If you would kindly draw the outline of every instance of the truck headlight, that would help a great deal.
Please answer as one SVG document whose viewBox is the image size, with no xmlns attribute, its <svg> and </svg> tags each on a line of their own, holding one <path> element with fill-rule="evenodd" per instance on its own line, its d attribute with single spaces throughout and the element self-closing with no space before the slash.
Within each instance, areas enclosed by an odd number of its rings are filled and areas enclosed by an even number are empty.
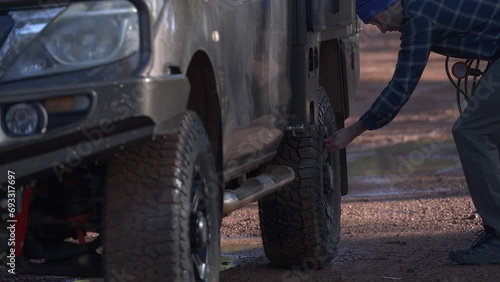
<svg viewBox="0 0 500 282">
<path fill-rule="evenodd" d="M 98 66 L 114 62 L 127 57 L 134 53 L 139 51 L 139 39 L 140 41 L 138 14 L 134 5 L 126 1 L 100 1 L 94 2 L 74 3 L 63 9 L 59 8 L 38 11 L 18 11 L 9 13 L 16 23 L 0 53 L 0 81 L 10 81 L 29 77 L 60 73 Z"/>
</svg>

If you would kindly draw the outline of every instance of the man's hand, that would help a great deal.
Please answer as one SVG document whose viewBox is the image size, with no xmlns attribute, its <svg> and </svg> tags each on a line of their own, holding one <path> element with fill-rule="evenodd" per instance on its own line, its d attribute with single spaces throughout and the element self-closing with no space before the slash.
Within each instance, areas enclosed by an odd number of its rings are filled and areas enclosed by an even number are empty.
<svg viewBox="0 0 500 282">
<path fill-rule="evenodd" d="M 357 122 L 350 126 L 346 128 L 339 130 L 329 137 L 324 140 L 326 148 L 331 151 L 333 151 L 345 148 L 349 144 L 358 136 L 363 133 L 366 129 L 362 125 L 360 121 Z"/>
</svg>

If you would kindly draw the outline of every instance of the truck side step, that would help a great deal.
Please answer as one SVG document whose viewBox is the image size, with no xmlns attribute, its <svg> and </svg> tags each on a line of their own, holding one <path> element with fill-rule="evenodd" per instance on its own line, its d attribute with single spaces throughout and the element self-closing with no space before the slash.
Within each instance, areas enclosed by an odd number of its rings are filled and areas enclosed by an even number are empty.
<svg viewBox="0 0 500 282">
<path fill-rule="evenodd" d="M 269 173 L 265 173 L 261 174 L 256 177 L 247 180 L 237 189 L 224 192 L 223 213 L 224 216 L 228 215 L 232 212 L 246 205 L 251 202 L 255 201 L 264 196 L 276 191 L 285 185 L 293 181 L 295 177 L 293 169 L 287 166 L 277 166 Z"/>
</svg>

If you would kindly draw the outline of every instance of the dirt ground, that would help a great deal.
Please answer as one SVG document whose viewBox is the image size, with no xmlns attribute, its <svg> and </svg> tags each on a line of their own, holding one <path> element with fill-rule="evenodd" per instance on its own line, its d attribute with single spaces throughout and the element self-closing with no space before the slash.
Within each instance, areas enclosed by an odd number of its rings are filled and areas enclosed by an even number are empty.
<svg viewBox="0 0 500 282">
<path fill-rule="evenodd" d="M 348 148 L 348 156 L 350 179 L 350 194 L 343 198 L 342 210 L 341 240 L 338 254 L 331 266 L 319 271 L 289 270 L 271 268 L 261 245 L 257 205 L 253 204 L 224 219 L 222 232 L 223 245 L 229 269 L 222 272 L 220 281 L 318 281 L 500 281 L 500 265 L 490 266 L 465 266 L 456 264 L 447 258 L 447 251 L 453 248 L 467 248 L 476 237 L 475 233 L 481 229 L 481 222 L 470 199 L 451 135 L 451 128 L 458 115 L 455 99 L 455 91 L 445 73 L 444 56 L 432 55 L 427 68 L 416 91 L 406 106 L 391 124 L 381 130 L 365 133 Z M 390 79 L 395 65 L 399 43 L 399 34 L 382 34 L 366 29 L 361 38 L 361 79 L 348 124 L 358 119 L 367 109 Z"/>
</svg>

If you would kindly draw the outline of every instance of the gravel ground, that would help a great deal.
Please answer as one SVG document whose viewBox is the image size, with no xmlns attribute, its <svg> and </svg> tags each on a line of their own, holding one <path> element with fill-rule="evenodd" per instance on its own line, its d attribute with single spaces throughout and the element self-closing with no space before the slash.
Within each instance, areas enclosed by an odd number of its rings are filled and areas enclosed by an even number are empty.
<svg viewBox="0 0 500 282">
<path fill-rule="evenodd" d="M 257 205 L 252 205 L 224 219 L 223 235 L 227 238 L 223 243 L 223 249 L 234 250 L 228 254 L 233 258 L 232 264 L 234 268 L 222 272 L 222 281 L 409 281 L 497 281 L 500 276 L 500 266 L 460 266 L 448 260 L 447 252 L 450 248 L 467 247 L 475 237 L 475 232 L 480 230 L 481 224 L 464 186 L 459 182 L 464 181 L 459 173 L 449 173 L 442 175 L 427 175 L 411 177 L 406 184 L 412 187 L 425 183 L 440 183 L 457 184 L 455 188 L 445 189 L 439 188 L 434 191 L 426 185 L 427 191 L 410 193 L 370 196 L 356 195 L 356 193 L 343 199 L 341 241 L 338 254 L 332 265 L 322 270 L 312 271 L 275 269 L 269 266 L 258 237 L 252 237 L 246 240 L 235 240 L 230 238 L 259 235 Z M 240 247 L 251 248 L 243 251 L 233 251 Z M 410 190 L 414 188 L 402 187 Z"/>
</svg>

